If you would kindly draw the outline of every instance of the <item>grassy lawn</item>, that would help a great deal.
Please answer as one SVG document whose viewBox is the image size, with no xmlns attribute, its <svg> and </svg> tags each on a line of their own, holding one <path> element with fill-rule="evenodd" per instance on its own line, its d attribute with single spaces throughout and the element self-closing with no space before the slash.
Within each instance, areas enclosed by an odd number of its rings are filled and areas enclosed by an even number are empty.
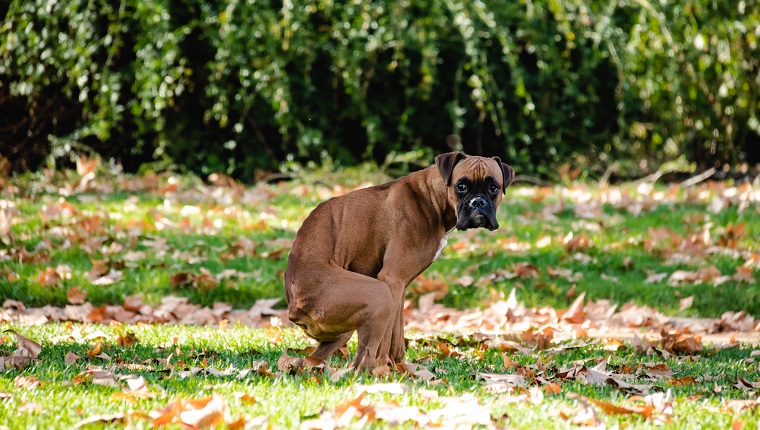
<svg viewBox="0 0 760 430">
<path fill-rule="evenodd" d="M 333 357 L 325 367 L 287 369 L 280 358 L 284 352 L 302 358 L 311 342 L 283 321 L 282 275 L 290 242 L 305 216 L 318 202 L 366 183 L 379 183 L 388 178 L 365 170 L 302 173 L 293 181 L 247 188 L 218 178 L 216 185 L 181 176 L 126 177 L 95 171 L 42 173 L 5 181 L 0 200 L 0 295 L 6 302 L 0 312 L 0 329 L 14 331 L 42 346 L 36 359 L 0 370 L 0 424 L 12 428 L 67 428 L 95 416 L 95 426 L 148 428 L 165 424 L 179 428 L 183 419 L 201 428 L 222 421 L 229 427 L 270 425 L 276 428 L 384 425 L 475 425 L 535 428 L 578 426 L 701 428 L 757 428 L 758 357 L 752 345 L 728 338 L 737 330 L 741 339 L 756 339 L 754 316 L 760 315 L 760 249 L 760 189 L 748 185 L 710 182 L 690 187 L 643 184 L 604 185 L 582 184 L 544 188 L 518 184 L 509 190 L 500 210 L 498 232 L 455 232 L 443 254 L 410 289 L 408 360 L 428 369 L 417 374 L 379 370 L 376 375 L 333 373 L 347 366 L 347 357 Z M 670 332 L 675 343 L 666 343 L 667 337 L 621 342 L 601 330 L 610 324 L 593 311 L 604 304 L 630 333 Z M 0 334 L 0 357 L 9 358 L 24 342 L 10 332 Z M 152 320 L 175 323 L 203 313 L 210 325 L 149 324 Z M 24 315 L 48 320 L 57 312 L 74 321 L 30 325 Z M 236 323 L 233 310 L 259 309 L 245 324 Z M 725 334 L 725 343 L 703 346 L 700 335 Z M 667 314 L 664 320 L 631 323 L 632 317 Z M 506 322 L 487 317 L 502 307 L 510 309 Z M 167 298 L 187 298 L 186 305 L 168 308 Z M 467 312 L 487 315 L 465 325 Z M 694 325 L 699 318 L 710 319 L 709 329 Z M 674 326 L 671 319 L 689 322 Z"/>
<path fill-rule="evenodd" d="M 476 342 L 451 349 L 458 357 L 445 357 L 437 343 L 451 341 L 452 337 L 412 334 L 410 361 L 424 362 L 434 376 L 429 380 L 398 373 L 378 376 L 350 373 L 333 382 L 323 369 L 287 374 L 277 370 L 277 360 L 286 348 L 303 348 L 311 343 L 294 330 L 274 328 L 253 330 L 245 327 L 219 328 L 163 325 L 67 327 L 61 323 L 33 327 L 17 328 L 30 338 L 46 339 L 37 361 L 20 370 L 6 369 L 0 378 L 1 411 L 0 423 L 10 428 L 66 428 L 93 416 L 115 417 L 138 428 L 150 427 L 161 411 L 179 399 L 195 400 L 218 396 L 222 399 L 228 425 L 240 419 L 252 423 L 262 420 L 276 428 L 293 428 L 305 420 L 330 417 L 365 390 L 362 407 L 387 408 L 385 422 L 371 417 L 369 412 L 356 411 L 348 426 L 360 428 L 363 419 L 377 427 L 397 419 L 408 428 L 429 418 L 434 424 L 473 423 L 482 418 L 477 410 L 461 410 L 453 406 L 474 401 L 482 408 L 489 424 L 525 428 L 565 428 L 570 423 L 586 425 L 650 426 L 659 422 L 670 428 L 729 427 L 734 419 L 755 426 L 757 360 L 751 348 L 708 349 L 690 358 L 674 357 L 668 359 L 640 354 L 625 346 L 611 353 L 595 342 L 581 347 L 531 353 L 503 352 L 499 348 Z M 561 376 L 566 369 L 592 368 L 600 363 L 617 379 L 646 388 L 621 388 L 609 383 Z M 525 382 L 485 385 L 481 374 L 523 375 Z M 132 332 L 138 343 L 118 346 L 119 335 Z M 144 388 L 130 392 L 129 379 L 144 378 Z M 348 360 L 334 357 L 329 364 L 334 368 L 346 367 Z M 619 416 L 602 412 L 612 405 L 622 408 Z M 65 358 L 71 352 L 82 358 L 67 365 Z M 13 341 L 0 345 L 0 351 L 11 352 Z M 590 407 L 588 397 L 604 404 Z M 98 371 L 114 374 L 106 379 L 97 375 Z M 268 366 L 268 372 L 258 372 L 263 362 Z M 100 343 L 98 355 L 88 355 Z M 414 414 L 400 407 L 416 407 Z"/>
</svg>

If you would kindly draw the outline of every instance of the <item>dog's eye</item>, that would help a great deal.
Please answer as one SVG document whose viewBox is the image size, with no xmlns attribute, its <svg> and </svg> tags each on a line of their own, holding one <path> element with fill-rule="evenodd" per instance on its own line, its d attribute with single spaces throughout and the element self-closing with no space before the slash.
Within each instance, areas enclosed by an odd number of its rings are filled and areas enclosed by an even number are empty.
<svg viewBox="0 0 760 430">
<path fill-rule="evenodd" d="M 492 184 L 489 186 L 489 190 L 491 194 L 497 194 L 499 191 L 500 190 L 499 187 L 494 184 Z"/>
<path fill-rule="evenodd" d="M 467 185 L 463 183 L 459 183 L 458 185 L 457 183 L 457 191 L 461 193 L 465 193 L 467 190 Z"/>
</svg>

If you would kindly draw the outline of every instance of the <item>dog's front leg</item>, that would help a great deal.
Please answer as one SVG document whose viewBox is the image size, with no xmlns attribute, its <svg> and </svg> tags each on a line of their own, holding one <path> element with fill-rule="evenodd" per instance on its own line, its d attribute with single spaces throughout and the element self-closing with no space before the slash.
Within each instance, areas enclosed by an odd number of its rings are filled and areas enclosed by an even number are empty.
<svg viewBox="0 0 760 430">
<path fill-rule="evenodd" d="M 392 302 L 390 303 L 391 311 L 383 338 L 377 353 L 378 364 L 386 363 L 389 361 L 398 362 L 402 362 L 405 350 L 401 349 L 399 357 L 399 351 L 393 348 L 396 331 L 400 330 L 402 341 L 402 349 L 403 347 L 403 304 L 406 282 L 381 275 L 377 278 L 389 286 L 392 298 Z"/>
</svg>

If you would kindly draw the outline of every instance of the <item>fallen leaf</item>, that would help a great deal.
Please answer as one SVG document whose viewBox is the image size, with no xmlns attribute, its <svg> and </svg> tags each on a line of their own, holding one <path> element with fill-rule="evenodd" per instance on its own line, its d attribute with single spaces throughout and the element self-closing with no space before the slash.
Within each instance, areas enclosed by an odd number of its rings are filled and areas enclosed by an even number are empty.
<svg viewBox="0 0 760 430">
<path fill-rule="evenodd" d="M 57 285 L 61 283 L 62 279 L 55 269 L 51 267 L 47 267 L 44 271 L 40 272 L 38 276 L 38 282 L 43 286 L 53 286 Z"/>
<path fill-rule="evenodd" d="M 701 336 L 692 336 L 680 333 L 663 333 L 660 343 L 663 350 L 675 354 L 692 354 L 701 351 L 703 348 L 703 344 L 701 340 Z"/>
<path fill-rule="evenodd" d="M 106 264 L 106 260 L 101 260 L 91 259 L 92 267 L 90 271 L 86 275 L 87 279 L 91 281 L 91 282 L 96 280 L 101 277 L 107 274 L 109 270 Z"/>
<path fill-rule="evenodd" d="M 676 378 L 672 378 L 667 381 L 668 384 L 674 386 L 681 386 L 694 385 L 698 382 L 696 377 L 692 376 L 683 376 L 685 377 Z"/>
<path fill-rule="evenodd" d="M 691 307 L 694 301 L 694 295 L 687 297 L 680 300 L 679 301 L 679 309 L 682 311 Z"/>
<path fill-rule="evenodd" d="M 640 406 L 642 407 L 617 405 L 606 401 L 585 397 L 584 400 L 588 401 L 600 407 L 605 414 L 610 415 L 634 415 L 632 414 L 640 415 L 646 418 L 651 417 L 653 409 L 650 405 Z"/>
<path fill-rule="evenodd" d="M 132 346 L 138 343 L 140 341 L 134 333 L 130 331 L 125 334 L 118 334 L 117 345 L 120 346 L 127 347 Z"/>
<path fill-rule="evenodd" d="M 82 291 L 79 287 L 71 287 L 67 292 L 67 299 L 69 303 L 74 304 L 81 304 L 85 302 L 87 295 L 86 291 Z"/>
<path fill-rule="evenodd" d="M 485 373 L 481 372 L 476 375 L 477 379 L 482 379 L 486 384 L 491 386 L 496 385 L 508 385 L 514 387 L 526 387 L 526 380 L 524 376 L 519 374 L 505 374 Z"/>
<path fill-rule="evenodd" d="M 125 380 L 127 386 L 125 390 L 121 392 L 113 393 L 110 397 L 115 400 L 126 400 L 135 403 L 139 399 L 155 398 L 157 393 L 150 391 L 144 378 L 140 376 L 141 377 L 132 377 Z"/>
<path fill-rule="evenodd" d="M 430 381 L 434 379 L 435 375 L 431 372 L 424 366 L 414 363 L 406 362 L 396 364 L 397 370 L 408 373 L 424 381 Z"/>
<path fill-rule="evenodd" d="M 492 410 L 488 407 L 480 404 L 479 400 L 472 394 L 468 394 L 458 397 L 442 397 L 437 401 L 444 407 L 437 409 L 428 410 L 427 415 L 432 423 L 436 423 L 437 426 L 445 426 L 449 428 L 470 428 L 481 426 L 488 428 L 493 428 L 494 424 L 491 416 Z"/>
<path fill-rule="evenodd" d="M 95 385 L 102 385 L 112 387 L 116 387 L 116 375 L 111 371 L 95 368 L 93 369 L 87 370 L 76 376 L 74 382 L 81 384 L 89 382 Z"/>
<path fill-rule="evenodd" d="M 42 383 L 37 377 L 29 376 L 17 376 L 14 380 L 14 386 L 17 388 L 29 389 L 28 390 L 36 388 L 42 385 Z"/>
<path fill-rule="evenodd" d="M 245 404 L 252 405 L 256 404 L 256 401 L 254 397 L 247 393 L 236 392 L 232 395 L 234 395 L 235 399 Z"/>
<path fill-rule="evenodd" d="M 42 346 L 38 343 L 24 336 L 19 334 L 13 330 L 9 329 L 4 331 L 4 333 L 13 333 L 16 337 L 18 346 L 17 349 L 12 352 L 10 356 L 0 357 L 0 370 L 1 370 L 9 366 L 14 366 L 20 369 L 22 368 L 32 360 L 36 359 L 42 351 Z"/>
<path fill-rule="evenodd" d="M 64 363 L 67 364 L 74 364 L 79 361 L 81 357 L 78 355 L 72 352 L 68 352 L 64 358 Z"/>
<path fill-rule="evenodd" d="M 580 426 L 598 428 L 602 429 L 605 428 L 603 421 L 599 417 L 597 413 L 594 409 L 588 402 L 581 400 L 579 406 L 576 408 L 572 408 L 562 407 L 558 412 L 559 416 L 572 424 Z"/>
<path fill-rule="evenodd" d="M 93 357 L 99 354 L 101 350 L 102 346 L 102 342 L 97 342 L 93 348 L 87 351 L 87 355 L 91 357 Z"/>
<path fill-rule="evenodd" d="M 215 394 L 210 398 L 185 402 L 188 407 L 184 411 L 180 412 L 179 417 L 182 424 L 197 428 L 207 428 L 216 427 L 223 423 L 227 410 L 226 402 L 219 396 Z"/>
<path fill-rule="evenodd" d="M 116 423 L 123 424 L 125 420 L 125 414 L 121 413 L 114 413 L 112 414 L 104 414 L 94 415 L 78 422 L 74 424 L 74 428 L 76 429 L 89 426 L 93 424 L 112 424 Z"/>
<path fill-rule="evenodd" d="M 291 374 L 302 373 L 306 367 L 306 363 L 304 359 L 299 357 L 293 357 L 283 353 L 279 358 L 277 363 L 278 369 L 282 372 Z"/>
<path fill-rule="evenodd" d="M 560 319 L 571 323 L 578 324 L 582 323 L 586 318 L 584 310 L 585 291 L 578 296 L 572 304 L 562 315 Z"/>
<path fill-rule="evenodd" d="M 447 283 L 440 279 L 436 279 L 428 278 L 420 274 L 408 288 L 409 293 L 416 296 L 422 296 L 431 293 L 435 293 L 433 297 L 437 300 L 443 299 L 448 293 L 449 289 Z"/>
</svg>

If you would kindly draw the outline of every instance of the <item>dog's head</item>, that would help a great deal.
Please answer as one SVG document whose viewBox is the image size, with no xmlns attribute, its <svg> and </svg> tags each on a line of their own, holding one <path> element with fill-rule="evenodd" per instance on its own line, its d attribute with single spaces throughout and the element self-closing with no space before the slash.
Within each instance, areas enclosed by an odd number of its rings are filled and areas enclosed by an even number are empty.
<svg viewBox="0 0 760 430">
<path fill-rule="evenodd" d="M 456 209 L 457 219 L 456 228 L 460 230 L 483 227 L 495 231 L 499 226 L 496 217 L 496 209 L 502 200 L 502 196 L 514 179 L 514 170 L 509 166 L 505 164 L 497 157 L 468 156 L 460 152 L 452 152 L 439 155 L 434 159 L 448 189 L 449 204 Z"/>
</svg>

